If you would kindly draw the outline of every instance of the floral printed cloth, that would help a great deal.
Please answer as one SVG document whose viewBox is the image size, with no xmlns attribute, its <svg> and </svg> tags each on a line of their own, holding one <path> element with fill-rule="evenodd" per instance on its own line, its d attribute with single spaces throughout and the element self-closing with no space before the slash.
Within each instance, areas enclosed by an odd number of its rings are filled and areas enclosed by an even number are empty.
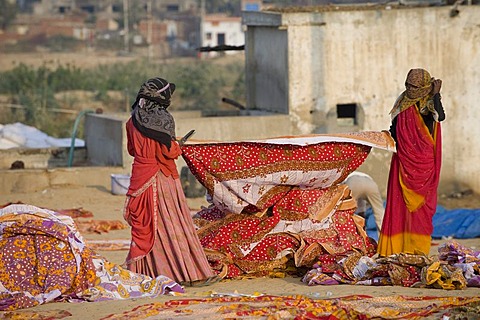
<svg viewBox="0 0 480 320">
<path fill-rule="evenodd" d="M 67 299 L 79 299 L 93 301 L 109 299 L 119 299 L 155 296 L 173 291 L 183 292 L 182 288 L 175 282 L 167 277 L 161 276 L 155 279 L 133 273 L 113 264 L 98 256 L 86 246 L 72 219 L 67 216 L 59 215 L 55 212 L 33 206 L 16 204 L 0 209 L 0 310 L 11 310 L 26 308 L 56 300 Z"/>
</svg>

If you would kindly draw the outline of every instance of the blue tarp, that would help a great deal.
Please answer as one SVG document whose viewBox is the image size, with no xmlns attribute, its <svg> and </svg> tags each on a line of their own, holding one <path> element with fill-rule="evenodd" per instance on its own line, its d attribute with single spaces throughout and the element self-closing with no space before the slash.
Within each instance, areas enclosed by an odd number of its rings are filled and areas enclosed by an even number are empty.
<svg viewBox="0 0 480 320">
<path fill-rule="evenodd" d="M 436 213 L 433 218 L 433 223 L 434 229 L 432 234 L 432 238 L 439 239 L 443 237 L 450 237 L 458 239 L 480 238 L 480 209 L 453 209 L 449 210 L 441 206 L 437 206 Z M 368 236 L 378 241 L 378 235 L 373 214 L 372 209 L 368 208 L 366 212 L 366 229 Z"/>
<path fill-rule="evenodd" d="M 448 210 L 441 206 L 437 206 L 437 211 L 433 218 L 434 230 L 432 236 L 434 238 L 451 237 L 461 239 L 475 238 L 480 237 L 480 209 L 456 209 Z"/>
</svg>

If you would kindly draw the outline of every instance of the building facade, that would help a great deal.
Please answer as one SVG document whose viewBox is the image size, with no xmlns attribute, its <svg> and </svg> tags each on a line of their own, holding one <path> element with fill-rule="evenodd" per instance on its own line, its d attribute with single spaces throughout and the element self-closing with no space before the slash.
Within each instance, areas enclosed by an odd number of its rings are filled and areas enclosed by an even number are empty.
<svg viewBox="0 0 480 320">
<path fill-rule="evenodd" d="M 213 15 L 205 15 L 201 22 L 201 47 L 213 47 L 225 45 L 230 46 L 240 46 L 244 45 L 245 41 L 244 31 L 242 30 L 241 17 L 232 17 L 219 14 Z M 210 52 L 206 53 L 209 57 L 216 56 L 218 52 Z M 232 53 L 237 51 L 226 51 L 227 54 Z"/>
<path fill-rule="evenodd" d="M 476 192 L 480 192 L 480 171 L 477 164 L 480 160 L 480 149 L 475 147 L 479 140 L 480 128 L 473 123 L 480 123 L 480 108 L 475 107 L 480 97 L 480 5 L 460 6 L 458 15 L 451 15 L 451 6 L 421 7 L 395 7 L 384 5 L 323 10 L 319 9 L 300 12 L 244 12 L 243 22 L 246 26 L 246 76 L 247 108 L 264 110 L 289 115 L 296 133 L 319 133 L 370 130 L 388 130 L 390 125 L 389 112 L 396 98 L 404 89 L 404 82 L 409 69 L 420 67 L 427 69 L 433 76 L 443 80 L 442 100 L 446 113 L 446 121 L 442 123 L 443 135 L 443 164 L 440 185 L 453 187 L 464 184 Z M 388 171 L 389 162 L 385 159 L 383 171 Z"/>
</svg>

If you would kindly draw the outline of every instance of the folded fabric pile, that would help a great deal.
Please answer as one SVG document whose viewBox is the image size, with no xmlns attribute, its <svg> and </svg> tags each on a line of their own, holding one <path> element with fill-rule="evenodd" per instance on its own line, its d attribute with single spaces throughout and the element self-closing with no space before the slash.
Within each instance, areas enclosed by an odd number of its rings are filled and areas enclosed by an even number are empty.
<svg viewBox="0 0 480 320">
<path fill-rule="evenodd" d="M 346 255 L 338 256 L 333 260 L 326 262 L 320 258 L 310 271 L 301 280 L 309 285 L 327 285 L 345 283 L 361 285 L 397 285 L 407 287 L 416 287 L 433 288 L 449 290 L 462 289 L 468 286 L 480 287 L 480 253 L 464 247 L 454 241 L 450 241 L 439 247 L 439 256 L 430 258 L 424 255 L 400 254 L 377 258 L 365 256 L 357 252 L 351 252 Z"/>
</svg>

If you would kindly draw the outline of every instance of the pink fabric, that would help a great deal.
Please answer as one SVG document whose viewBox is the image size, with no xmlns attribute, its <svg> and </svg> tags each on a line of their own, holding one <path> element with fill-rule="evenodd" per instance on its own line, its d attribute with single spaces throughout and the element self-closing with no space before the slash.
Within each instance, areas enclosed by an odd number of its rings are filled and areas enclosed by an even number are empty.
<svg viewBox="0 0 480 320">
<path fill-rule="evenodd" d="M 205 254 L 199 241 L 191 219 L 190 212 L 179 179 L 175 179 L 158 174 L 156 179 L 157 195 L 157 207 L 159 212 L 156 233 L 156 241 L 154 241 L 152 250 L 141 259 L 139 259 L 132 263 L 129 268 L 135 272 L 149 275 L 154 274 L 161 274 L 176 280 L 178 282 L 193 281 L 207 278 L 214 275 L 205 257 Z"/>
<path fill-rule="evenodd" d="M 195 231 L 185 196 L 183 192 L 174 160 L 182 153 L 177 143 L 173 142 L 170 150 L 155 141 L 140 134 L 129 120 L 127 124 L 128 151 L 134 157 L 130 187 L 127 196 L 124 213 L 125 219 L 131 227 L 132 241 L 126 263 L 128 269 L 134 272 L 141 273 L 154 277 L 164 275 L 173 279 L 178 282 L 200 280 L 213 275 Z"/>
</svg>

